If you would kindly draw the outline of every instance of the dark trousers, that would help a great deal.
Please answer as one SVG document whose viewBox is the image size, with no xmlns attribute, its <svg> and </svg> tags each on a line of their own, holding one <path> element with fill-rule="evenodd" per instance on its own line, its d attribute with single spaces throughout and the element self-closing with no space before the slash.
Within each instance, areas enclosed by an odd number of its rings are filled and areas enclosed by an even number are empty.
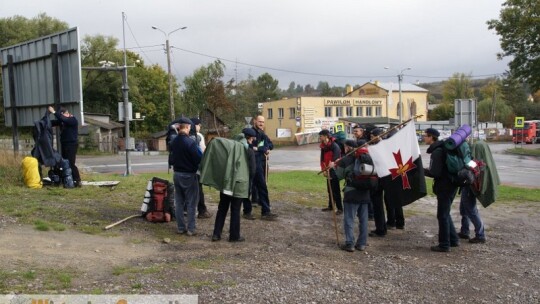
<svg viewBox="0 0 540 304">
<path fill-rule="evenodd" d="M 387 218 L 387 226 L 398 227 L 403 228 L 405 225 L 405 221 L 404 217 L 403 208 L 400 204 L 400 206 L 394 206 L 393 204 L 389 203 L 386 197 L 387 194 L 385 193 L 385 197 L 384 201 L 386 206 Z"/>
<path fill-rule="evenodd" d="M 270 213 L 270 204 L 268 191 L 266 183 L 264 178 L 264 174 L 261 166 L 259 165 L 257 168 L 253 181 L 253 185 L 257 190 L 259 197 L 259 203 L 261 206 L 261 214 L 264 215 Z M 248 212 L 244 209 L 244 213 L 251 213 L 251 210 Z M 250 208 L 252 207 L 250 203 L 249 205 Z"/>
<path fill-rule="evenodd" d="M 439 243 L 439 247 L 444 248 L 449 248 L 451 244 L 459 244 L 459 239 L 457 233 L 450 214 L 452 202 L 456 194 L 457 189 L 453 188 L 452 190 L 438 191 L 437 196 L 437 216 L 439 228 L 439 237 L 438 235 Z"/>
<path fill-rule="evenodd" d="M 75 164 L 76 160 L 76 156 L 78 148 L 78 145 L 68 145 L 62 144 L 61 147 L 61 152 L 62 158 L 67 159 L 69 162 L 72 173 L 73 180 L 80 183 L 81 179 L 80 174 L 78 169 L 76 165 Z"/>
<path fill-rule="evenodd" d="M 225 221 L 229 208 L 231 209 L 230 221 L 229 236 L 229 240 L 238 240 L 240 237 L 240 211 L 241 205 L 243 198 L 237 198 L 221 193 L 220 194 L 220 200 L 218 206 L 218 211 L 217 211 L 213 235 L 221 238 L 222 231 L 225 223 Z"/>
<path fill-rule="evenodd" d="M 387 233 L 387 229 L 385 215 L 383 199 L 383 191 L 381 185 L 375 189 L 370 191 L 371 200 L 373 207 L 374 218 L 375 226 L 375 233 L 380 234 L 378 235 L 383 235 Z"/>
<path fill-rule="evenodd" d="M 203 190 L 203 185 L 201 184 L 199 184 L 199 199 L 198 203 L 197 208 L 198 213 L 201 214 L 205 213 L 207 210 L 207 208 L 205 204 L 205 200 Z"/>
<path fill-rule="evenodd" d="M 338 178 L 334 170 L 330 169 L 328 172 L 330 173 L 330 186 L 327 181 L 328 201 L 328 208 L 332 208 L 331 196 L 332 194 L 337 209 L 339 210 L 343 210 L 342 199 L 341 194 L 340 183 Z"/>
</svg>

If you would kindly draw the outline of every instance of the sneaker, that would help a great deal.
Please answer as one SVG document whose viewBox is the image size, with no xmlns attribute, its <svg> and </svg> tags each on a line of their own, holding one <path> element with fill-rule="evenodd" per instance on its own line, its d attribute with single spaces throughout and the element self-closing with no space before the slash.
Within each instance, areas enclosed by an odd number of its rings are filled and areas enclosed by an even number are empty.
<svg viewBox="0 0 540 304">
<path fill-rule="evenodd" d="M 197 217 L 197 218 L 202 219 L 210 218 L 212 217 L 212 213 L 211 213 L 207 211 L 202 212 L 204 213 L 199 213 Z"/>
<path fill-rule="evenodd" d="M 464 239 L 470 239 L 469 235 L 467 234 L 465 234 L 461 232 L 458 233 L 459 238 Z"/>
<path fill-rule="evenodd" d="M 251 220 L 255 220 L 256 218 L 250 213 L 248 214 L 244 214 L 241 216 L 245 219 Z"/>
<path fill-rule="evenodd" d="M 367 246 L 361 245 L 355 245 L 355 246 L 354 248 L 359 251 L 365 251 L 366 247 Z"/>
<path fill-rule="evenodd" d="M 449 252 L 449 248 L 445 248 L 438 246 L 440 245 L 434 245 L 436 246 L 431 246 L 431 251 L 438 252 Z"/>
<path fill-rule="evenodd" d="M 211 241 L 212 239 L 212 242 L 220 241 L 221 239 L 221 237 L 216 235 L 213 235 Z"/>
<path fill-rule="evenodd" d="M 185 234 L 188 232 L 185 230 L 180 230 L 176 232 L 178 233 L 177 234 L 183 235 L 181 234 Z"/>
<path fill-rule="evenodd" d="M 336 213 L 336 215 L 341 215 L 343 212 L 343 210 L 337 210 Z"/>
<path fill-rule="evenodd" d="M 320 210 L 324 212 L 333 211 L 333 208 L 329 207 L 327 207 Z"/>
<path fill-rule="evenodd" d="M 469 243 L 474 243 L 472 244 L 478 243 L 482 243 L 482 244 L 486 242 L 486 240 L 484 237 L 483 239 L 481 238 L 475 237 L 471 239 L 470 238 Z"/>
<path fill-rule="evenodd" d="M 348 252 L 354 252 L 355 249 L 354 248 L 352 244 L 344 244 L 340 246 L 340 249 Z"/>
<path fill-rule="evenodd" d="M 244 242 L 245 240 L 245 238 L 244 237 L 240 237 L 237 239 L 230 239 L 227 241 L 232 242 Z"/>
<path fill-rule="evenodd" d="M 263 220 L 267 220 L 271 221 L 275 220 L 278 216 L 277 214 L 272 213 L 269 213 L 261 215 L 261 219 Z"/>
<path fill-rule="evenodd" d="M 195 236 L 198 234 L 194 231 L 187 231 L 187 236 Z"/>
</svg>

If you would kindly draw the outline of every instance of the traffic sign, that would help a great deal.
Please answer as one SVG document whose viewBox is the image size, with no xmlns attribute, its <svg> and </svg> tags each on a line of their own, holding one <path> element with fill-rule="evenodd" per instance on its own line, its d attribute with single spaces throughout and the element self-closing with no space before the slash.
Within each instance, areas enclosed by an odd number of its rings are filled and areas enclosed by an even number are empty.
<svg viewBox="0 0 540 304">
<path fill-rule="evenodd" d="M 523 128 L 524 126 L 524 119 L 525 121 L 524 117 L 515 117 L 515 128 Z"/>
</svg>

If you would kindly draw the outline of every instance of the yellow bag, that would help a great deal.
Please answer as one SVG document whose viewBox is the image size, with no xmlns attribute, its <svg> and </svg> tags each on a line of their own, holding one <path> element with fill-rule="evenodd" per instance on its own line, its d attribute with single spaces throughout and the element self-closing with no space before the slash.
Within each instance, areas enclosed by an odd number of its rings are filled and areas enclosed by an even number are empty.
<svg viewBox="0 0 540 304">
<path fill-rule="evenodd" d="M 22 167 L 24 182 L 27 187 L 35 189 L 39 189 L 42 188 L 42 183 L 38 168 L 39 164 L 37 159 L 33 157 L 28 156 L 22 159 Z"/>
</svg>

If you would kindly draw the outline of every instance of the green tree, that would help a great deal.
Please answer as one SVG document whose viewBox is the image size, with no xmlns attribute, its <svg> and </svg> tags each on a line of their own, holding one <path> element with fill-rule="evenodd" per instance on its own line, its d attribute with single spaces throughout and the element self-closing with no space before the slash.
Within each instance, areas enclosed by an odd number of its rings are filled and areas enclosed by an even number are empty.
<svg viewBox="0 0 540 304">
<path fill-rule="evenodd" d="M 449 119 L 454 117 L 454 107 L 452 103 L 448 102 L 444 102 L 440 104 L 434 109 L 429 113 L 429 120 L 449 120 Z"/>
<path fill-rule="evenodd" d="M 503 52 L 496 55 L 500 59 L 508 56 L 512 57 L 509 66 L 512 73 L 518 78 L 529 84 L 534 92 L 540 89 L 540 3 L 536 0 L 508 0 L 502 4 L 502 8 L 500 12 L 499 19 L 493 19 L 486 22 L 490 30 L 495 30 L 500 37 L 500 41 Z"/>
<path fill-rule="evenodd" d="M 274 100 L 279 98 L 278 87 L 278 80 L 274 79 L 270 74 L 264 73 L 258 77 L 256 81 L 257 93 L 257 97 L 259 102 L 270 100 Z"/>
<path fill-rule="evenodd" d="M 449 80 L 444 83 L 443 90 L 443 101 L 448 103 L 453 104 L 455 99 L 462 99 L 475 98 L 474 93 L 471 87 L 471 77 L 461 73 L 455 73 Z"/>
</svg>

